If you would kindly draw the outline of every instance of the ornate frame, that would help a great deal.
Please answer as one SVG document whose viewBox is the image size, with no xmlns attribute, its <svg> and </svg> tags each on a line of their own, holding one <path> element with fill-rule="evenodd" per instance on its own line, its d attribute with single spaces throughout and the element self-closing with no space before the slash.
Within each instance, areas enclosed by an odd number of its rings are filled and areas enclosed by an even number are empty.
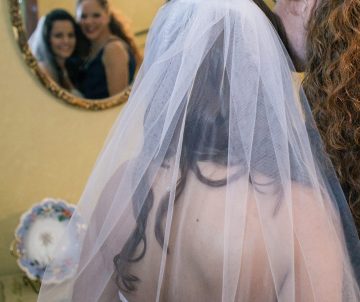
<svg viewBox="0 0 360 302">
<path fill-rule="evenodd" d="M 26 63 L 44 86 L 51 94 L 68 104 L 91 110 L 101 110 L 110 108 L 121 104 L 127 101 L 131 90 L 130 86 L 122 92 L 112 97 L 102 100 L 89 100 L 82 98 L 76 97 L 60 87 L 60 86 L 44 74 L 39 67 L 37 61 L 31 52 L 27 42 L 27 38 L 24 27 L 19 5 L 18 0 L 8 0 L 12 25 L 17 36 L 17 41 Z"/>
</svg>

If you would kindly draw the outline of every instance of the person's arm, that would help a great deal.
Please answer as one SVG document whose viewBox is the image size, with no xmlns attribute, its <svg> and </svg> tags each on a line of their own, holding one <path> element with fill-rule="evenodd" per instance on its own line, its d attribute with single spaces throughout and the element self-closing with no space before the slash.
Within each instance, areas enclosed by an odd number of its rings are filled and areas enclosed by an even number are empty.
<svg viewBox="0 0 360 302">
<path fill-rule="evenodd" d="M 103 61 L 105 67 L 105 71 L 106 75 L 109 94 L 111 96 L 115 95 L 119 93 L 125 89 L 128 85 L 129 78 L 128 63 L 129 59 L 128 54 L 123 44 L 119 41 L 114 41 L 106 45 L 104 52 Z"/>
<path fill-rule="evenodd" d="M 323 197 L 317 196 L 315 192 L 310 189 L 303 186 L 293 185 L 293 200 L 294 228 L 296 241 L 295 250 L 297 278 L 303 282 L 297 282 L 297 295 L 304 297 L 308 294 L 311 295 L 303 301 L 313 301 L 334 302 L 341 301 L 343 278 L 343 261 L 344 257 L 342 244 L 338 234 L 336 216 L 331 208 L 331 203 Z"/>
<path fill-rule="evenodd" d="M 93 297 L 98 294 L 98 302 L 113 301 L 119 301 L 119 289 L 115 281 L 115 268 L 113 264 L 113 257 L 121 250 L 121 246 L 117 245 L 123 231 L 130 234 L 130 231 L 134 228 L 133 224 L 127 222 L 125 218 L 115 222 L 110 233 L 105 238 L 101 238 L 101 232 L 111 224 L 106 221 L 114 202 L 115 204 L 122 201 L 116 198 L 117 191 L 122 181 L 123 176 L 126 169 L 126 164 L 122 164 L 116 171 L 106 184 L 98 200 L 92 215 L 88 223 L 88 227 L 82 244 L 82 248 L 79 262 L 78 275 L 74 281 L 72 301 L 77 302 L 88 301 L 89 297 Z M 132 203 L 129 203 L 124 213 L 131 213 Z M 103 244 L 99 244 L 100 240 L 104 240 Z M 129 221 L 134 222 L 130 216 Z M 124 215 L 119 212 L 119 216 Z M 116 207 L 119 211 L 120 206 Z"/>
</svg>

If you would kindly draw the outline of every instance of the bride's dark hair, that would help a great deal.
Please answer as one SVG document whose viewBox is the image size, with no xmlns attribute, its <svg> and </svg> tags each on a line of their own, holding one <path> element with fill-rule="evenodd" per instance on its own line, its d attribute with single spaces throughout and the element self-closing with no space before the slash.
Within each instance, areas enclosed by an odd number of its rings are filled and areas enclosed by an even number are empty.
<svg viewBox="0 0 360 302">
<path fill-rule="evenodd" d="M 242 150 L 238 150 L 236 158 L 228 158 L 229 127 L 230 85 L 223 59 L 219 53 L 223 53 L 223 36 L 222 33 L 210 48 L 198 69 L 193 84 L 187 107 L 180 108 L 177 113 L 176 124 L 169 128 L 174 133 L 167 133 L 167 137 L 172 137 L 170 145 L 164 147 L 166 153 L 165 158 L 160 160 L 163 167 L 175 156 L 182 123 L 184 123 L 181 146 L 181 151 L 179 165 L 179 176 L 176 187 L 175 202 L 184 190 L 187 180 L 187 176 L 190 171 L 194 173 L 200 182 L 211 187 L 221 187 L 243 175 L 248 168 Z M 147 171 L 138 185 L 133 197 L 133 209 L 136 220 L 136 226 L 120 253 L 114 257 L 114 261 L 118 287 L 124 291 L 136 291 L 136 283 L 141 280 L 129 271 L 131 263 L 139 262 L 145 255 L 147 248 L 146 228 L 149 215 L 154 203 L 154 195 L 149 171 Z M 251 158 L 252 169 L 267 175 L 274 181 L 260 184 L 251 176 L 249 180 L 254 186 L 261 185 L 272 185 L 279 176 L 267 173 L 276 170 L 264 164 L 263 159 L 265 155 L 267 159 L 275 155 L 273 148 L 264 148 L 266 136 L 254 138 L 254 148 L 259 148 L 257 158 Z M 171 193 L 167 191 L 161 199 L 160 204 L 156 210 L 155 237 L 160 246 L 164 248 L 164 219 L 167 212 Z M 202 173 L 198 163 L 206 161 L 225 166 L 236 166 L 236 172 L 228 178 L 212 179 Z M 277 17 L 260 1 L 254 1 L 261 9 L 271 16 L 275 29 L 283 28 L 277 22 Z M 147 136 L 145 128 L 144 139 L 144 149 L 152 138 Z M 266 112 L 257 112 L 257 120 L 261 118 Z M 283 36 L 284 32 L 280 30 L 279 35 Z M 150 117 L 146 113 L 145 120 Z M 153 161 L 159 161 L 155 157 Z M 269 129 L 260 129 L 265 131 Z"/>
<path fill-rule="evenodd" d="M 220 84 L 214 76 L 215 72 L 218 74 L 219 70 L 215 71 L 212 64 L 206 64 L 209 59 L 205 58 L 197 73 L 187 109 L 181 108 L 177 116 L 177 124 L 173 126 L 174 133 L 167 133 L 166 137 L 172 137 L 172 141 L 167 148 L 165 157 L 161 163 L 163 167 L 175 156 L 180 129 L 185 115 L 183 138 L 179 166 L 179 176 L 176 188 L 175 202 L 184 189 L 187 179 L 187 175 L 190 170 L 194 173 L 200 182 L 213 187 L 223 186 L 227 183 L 226 179 L 213 180 L 203 175 L 198 165 L 199 161 L 208 161 L 226 165 L 228 152 L 229 99 L 227 95 L 223 96 L 220 89 L 216 92 Z M 147 172 L 141 180 L 133 196 L 133 207 L 136 220 L 136 227 L 120 253 L 113 259 L 118 273 L 118 284 L 121 289 L 131 291 L 136 289 L 135 282 L 140 279 L 128 272 L 129 265 L 142 259 L 146 252 L 147 246 L 146 229 L 148 217 L 154 203 L 154 196 L 150 181 L 151 174 Z M 163 221 L 167 211 L 171 192 L 166 192 L 162 198 L 156 213 L 155 236 L 160 246 L 164 246 L 164 238 Z M 145 129 L 144 138 L 144 149 L 149 142 Z M 199 81 L 209 84 L 204 87 L 198 85 Z M 228 86 L 228 80 L 225 76 L 224 86 Z M 148 193 L 143 204 L 144 196 L 144 190 Z M 225 87 L 224 92 L 229 92 Z M 154 162 L 160 160 L 154 158 Z"/>
</svg>

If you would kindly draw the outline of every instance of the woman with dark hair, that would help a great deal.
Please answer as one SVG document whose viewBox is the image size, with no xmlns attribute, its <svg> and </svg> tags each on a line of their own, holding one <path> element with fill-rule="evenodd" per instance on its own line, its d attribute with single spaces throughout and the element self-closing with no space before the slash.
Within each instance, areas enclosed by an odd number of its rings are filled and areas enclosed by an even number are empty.
<svg viewBox="0 0 360 302">
<path fill-rule="evenodd" d="M 38 301 L 95 301 L 234 302 L 358 302 L 360 294 L 347 244 L 356 247 L 353 251 L 359 253 L 355 228 L 344 199 L 335 198 L 340 188 L 327 157 L 316 146 L 321 143 L 303 93 L 295 88 L 292 78 L 293 65 L 271 22 L 252 0 L 176 0 L 168 3 L 160 10 L 149 32 L 144 62 L 136 79 L 128 105 L 113 129 L 105 147 L 97 162 L 76 212 L 72 218 L 66 235 L 76 241 L 67 248 L 60 246 L 44 277 Z M 69 263 L 73 273 L 55 285 L 50 283 Z M 349 220 L 340 220 L 348 214 Z"/>
<path fill-rule="evenodd" d="M 356 0 L 330 0 L 320 2 L 310 20 L 307 47 L 308 66 L 304 83 L 304 89 L 309 100 L 316 123 L 325 145 L 325 148 L 331 159 L 351 209 L 360 233 L 360 2 Z"/>
<path fill-rule="evenodd" d="M 90 47 L 87 60 L 84 65 L 83 78 L 80 84 L 81 90 L 87 99 L 100 99 L 112 96 L 124 90 L 134 79 L 135 72 L 141 61 L 141 57 L 133 38 L 125 26 L 125 22 L 117 15 L 112 11 L 107 0 L 77 0 L 77 19 L 84 34 L 90 42 Z"/>
<path fill-rule="evenodd" d="M 68 12 L 62 9 L 55 9 L 42 18 L 39 22 L 37 28 L 29 40 L 29 45 L 33 53 L 37 60 L 42 71 L 62 87 L 76 95 L 81 95 L 76 88 L 78 69 L 80 65 L 80 57 L 85 50 L 85 39 L 74 19 Z"/>
</svg>

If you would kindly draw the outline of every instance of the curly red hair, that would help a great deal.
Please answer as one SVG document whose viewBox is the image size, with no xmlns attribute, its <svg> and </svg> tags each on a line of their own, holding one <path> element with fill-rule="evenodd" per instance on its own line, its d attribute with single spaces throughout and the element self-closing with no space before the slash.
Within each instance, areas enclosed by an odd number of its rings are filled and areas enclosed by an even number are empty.
<svg viewBox="0 0 360 302">
<path fill-rule="evenodd" d="M 307 49 L 308 65 L 303 85 L 313 111 L 313 114 L 328 153 L 331 159 L 348 200 L 351 209 L 357 224 L 358 229 L 360 232 L 360 0 L 328 0 L 320 2 L 313 12 L 308 27 Z"/>
</svg>

